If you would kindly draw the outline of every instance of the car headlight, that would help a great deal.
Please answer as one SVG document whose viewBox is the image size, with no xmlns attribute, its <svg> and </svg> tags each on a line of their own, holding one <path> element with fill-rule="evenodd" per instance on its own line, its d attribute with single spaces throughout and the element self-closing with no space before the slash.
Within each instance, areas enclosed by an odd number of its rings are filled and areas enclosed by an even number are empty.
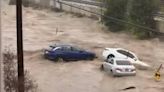
<svg viewBox="0 0 164 92">
<path fill-rule="evenodd" d="M 48 54 L 50 52 L 46 51 L 45 50 L 45 54 Z"/>
</svg>

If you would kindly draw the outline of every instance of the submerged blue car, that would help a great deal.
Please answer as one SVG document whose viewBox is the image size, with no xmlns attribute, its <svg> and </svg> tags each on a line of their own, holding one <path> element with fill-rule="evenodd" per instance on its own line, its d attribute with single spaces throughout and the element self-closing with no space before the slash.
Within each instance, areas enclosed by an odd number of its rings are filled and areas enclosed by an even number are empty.
<svg viewBox="0 0 164 92">
<path fill-rule="evenodd" d="M 62 60 L 63 61 L 67 61 L 82 60 L 93 60 L 95 58 L 95 54 L 91 52 L 86 51 L 70 45 L 53 45 L 55 46 L 50 46 L 50 48 L 45 50 L 44 49 L 44 54 L 45 58 L 56 61 Z"/>
</svg>

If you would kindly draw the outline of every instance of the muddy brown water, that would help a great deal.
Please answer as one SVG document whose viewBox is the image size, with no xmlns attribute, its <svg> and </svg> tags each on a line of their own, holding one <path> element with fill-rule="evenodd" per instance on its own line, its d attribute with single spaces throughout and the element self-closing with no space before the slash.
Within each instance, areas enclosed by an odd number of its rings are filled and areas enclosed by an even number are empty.
<svg viewBox="0 0 164 92">
<path fill-rule="evenodd" d="M 131 36 L 127 34 L 123 33 L 114 33 L 110 32 L 101 24 L 98 21 L 91 19 L 85 17 L 79 18 L 73 15 L 64 13 L 65 12 L 58 13 L 47 10 L 34 10 L 31 8 L 23 8 L 24 22 L 24 28 L 23 32 L 24 38 L 25 67 L 30 73 L 32 77 L 38 84 L 38 92 L 100 92 L 124 92 L 122 89 L 132 86 L 137 87 L 134 89 L 126 90 L 126 92 L 164 92 L 164 69 L 161 70 L 161 82 L 155 82 L 153 78 L 154 73 L 156 68 L 162 63 L 164 63 L 164 43 L 156 38 L 151 40 L 138 40 Z M 141 59 L 152 66 L 152 69 L 148 70 L 137 70 L 137 76 L 121 77 L 112 78 L 111 74 L 103 71 L 100 71 L 99 68 L 102 62 L 101 55 L 102 52 L 105 47 L 120 47 L 131 50 L 136 53 L 139 57 Z M 56 43 L 67 43 L 76 45 L 80 47 L 96 53 L 99 58 L 92 61 L 83 61 L 63 63 L 56 63 L 52 61 L 47 60 L 42 57 L 42 50 L 49 45 Z M 15 10 L 15 7 L 13 6 L 4 5 L 2 8 L 2 34 L 3 47 L 10 45 L 13 49 L 16 48 Z M 55 31 L 58 30 L 58 32 Z"/>
</svg>

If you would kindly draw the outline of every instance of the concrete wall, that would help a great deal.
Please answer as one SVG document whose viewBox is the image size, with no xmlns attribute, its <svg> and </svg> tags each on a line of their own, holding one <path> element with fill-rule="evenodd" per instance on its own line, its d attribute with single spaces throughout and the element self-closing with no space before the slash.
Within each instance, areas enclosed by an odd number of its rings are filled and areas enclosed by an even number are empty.
<svg viewBox="0 0 164 92">
<path fill-rule="evenodd" d="M 23 0 L 25 1 L 29 1 L 31 5 L 32 4 L 37 5 L 41 7 L 50 7 L 50 1 L 54 1 L 52 0 Z"/>
<path fill-rule="evenodd" d="M 62 8 L 62 10 L 70 12 L 78 13 L 87 15 L 88 16 L 93 16 L 97 17 L 95 16 L 99 17 L 98 16 L 92 13 L 87 12 L 73 7 L 66 5 L 65 5 L 56 1 L 59 1 L 57 0 L 26 0 L 29 1 L 31 5 L 29 6 L 33 5 L 32 6 L 36 7 L 47 8 L 58 8 L 58 9 Z M 72 2 L 63 0 L 59 0 L 61 2 L 71 5 L 77 7 L 90 11 L 98 13 L 100 13 L 100 8 L 101 7 L 92 5 L 86 4 L 84 4 L 76 2 Z"/>
</svg>

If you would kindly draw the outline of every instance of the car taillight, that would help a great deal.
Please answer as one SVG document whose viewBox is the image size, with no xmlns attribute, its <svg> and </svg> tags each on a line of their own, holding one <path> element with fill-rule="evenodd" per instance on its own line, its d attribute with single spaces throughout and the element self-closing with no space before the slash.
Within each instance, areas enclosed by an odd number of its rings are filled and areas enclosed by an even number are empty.
<svg viewBox="0 0 164 92">
<path fill-rule="evenodd" d="M 118 68 L 115 69 L 121 71 L 123 70 L 119 68 Z"/>
</svg>

